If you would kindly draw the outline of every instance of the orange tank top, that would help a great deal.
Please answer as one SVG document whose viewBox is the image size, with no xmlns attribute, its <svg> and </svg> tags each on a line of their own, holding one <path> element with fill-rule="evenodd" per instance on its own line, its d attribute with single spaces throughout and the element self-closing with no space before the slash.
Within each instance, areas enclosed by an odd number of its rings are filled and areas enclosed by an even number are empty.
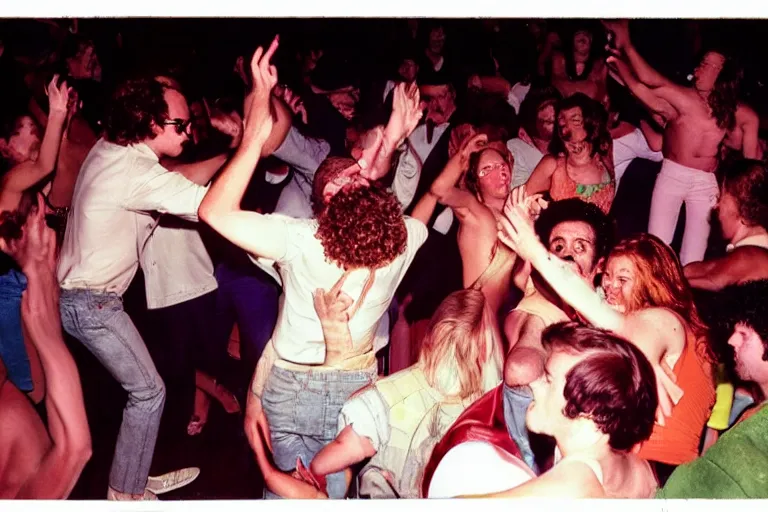
<svg viewBox="0 0 768 512">
<path fill-rule="evenodd" d="M 615 181 L 613 176 L 599 156 L 595 158 L 596 165 L 603 170 L 603 181 L 598 184 L 586 185 L 577 183 L 567 174 L 567 158 L 561 155 L 557 161 L 557 165 L 551 179 L 550 194 L 553 200 L 557 201 L 576 197 L 586 202 L 594 204 L 608 215 L 615 195 Z"/>
<path fill-rule="evenodd" d="M 677 384 L 684 393 L 678 404 L 673 407 L 671 416 L 665 419 L 665 426 L 654 424 L 653 432 L 648 441 L 642 443 L 638 456 L 647 460 L 672 465 L 680 465 L 698 458 L 701 437 L 715 402 L 715 387 L 712 364 L 698 354 L 695 337 L 689 332 L 686 345 L 673 370 L 677 378 Z"/>
</svg>

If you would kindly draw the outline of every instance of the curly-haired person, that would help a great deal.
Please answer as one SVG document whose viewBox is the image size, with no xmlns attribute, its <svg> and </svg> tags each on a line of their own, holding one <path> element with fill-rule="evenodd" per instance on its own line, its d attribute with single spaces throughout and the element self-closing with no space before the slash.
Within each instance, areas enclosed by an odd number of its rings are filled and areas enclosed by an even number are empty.
<svg viewBox="0 0 768 512">
<path fill-rule="evenodd" d="M 200 471 L 195 468 L 158 478 L 148 477 L 165 400 L 165 386 L 141 336 L 123 308 L 122 297 L 136 273 L 151 231 L 143 227 L 153 225 L 151 213 L 158 212 L 197 222 L 197 210 L 207 190 L 204 185 L 216 169 L 200 169 L 194 165 L 171 172 L 160 163 L 160 159 L 179 156 L 189 136 L 190 115 L 185 96 L 165 83 L 152 78 L 126 81 L 114 93 L 106 115 L 105 136 L 94 145 L 83 164 L 75 185 L 73 200 L 58 264 L 58 278 L 61 289 L 60 307 L 63 328 L 87 347 L 119 382 L 128 394 L 109 478 L 108 500 L 154 500 L 156 494 L 191 483 Z"/>
<path fill-rule="evenodd" d="M 685 266 L 684 273 L 692 288 L 716 291 L 730 285 L 757 279 L 768 279 L 768 169 L 763 162 L 756 160 L 739 160 L 725 170 L 723 186 L 717 208 L 717 214 L 723 237 L 729 241 L 728 252 L 725 256 L 708 261 L 691 263 Z"/>
<path fill-rule="evenodd" d="M 240 202 L 273 127 L 269 106 L 270 93 L 278 78 L 270 60 L 278 44 L 276 39 L 264 55 L 258 48 L 252 62 L 254 88 L 249 97 L 242 145 L 209 190 L 199 209 L 199 216 L 220 234 L 255 257 L 276 261 L 284 286 L 276 328 L 258 363 L 246 406 L 246 433 L 253 448 L 259 441 L 258 429 L 271 429 L 271 448 L 275 463 L 281 471 L 293 471 L 299 458 L 307 466 L 318 452 L 336 436 L 339 411 L 352 394 L 373 382 L 377 375 L 374 341 L 377 327 L 409 265 L 428 235 L 426 226 L 418 220 L 404 217 L 397 198 L 378 184 L 370 170 L 413 129 L 410 123 L 398 122 L 402 112 L 396 107 L 375 153 L 364 158 L 365 170 L 353 159 L 327 157 L 314 174 L 312 199 L 314 218 L 297 219 L 278 214 L 265 215 L 240 209 Z M 349 337 L 326 336 L 314 306 L 328 288 L 344 307 L 338 313 L 349 326 Z M 328 496 L 341 499 L 347 490 L 343 472 L 328 475 Z M 419 97 L 410 97 L 416 110 Z"/>
</svg>

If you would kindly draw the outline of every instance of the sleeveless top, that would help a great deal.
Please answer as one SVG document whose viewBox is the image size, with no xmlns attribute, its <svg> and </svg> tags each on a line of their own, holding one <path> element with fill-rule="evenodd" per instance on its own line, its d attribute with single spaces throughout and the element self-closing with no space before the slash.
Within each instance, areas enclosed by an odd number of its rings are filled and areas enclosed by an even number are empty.
<svg viewBox="0 0 768 512">
<path fill-rule="evenodd" d="M 492 312 L 496 314 L 506 298 L 509 289 L 512 270 L 515 260 L 515 254 L 505 245 L 501 242 L 497 241 L 489 264 L 478 279 L 474 282 L 470 288 L 476 290 L 484 292 Z"/>
<path fill-rule="evenodd" d="M 529 279 L 526 288 L 526 292 L 524 297 L 518 304 L 515 310 L 524 312 L 540 318 L 544 323 L 547 326 L 557 323 L 571 321 L 566 313 L 544 297 L 535 287 L 531 279 Z"/>
<path fill-rule="evenodd" d="M 673 406 L 671 417 L 665 418 L 665 426 L 655 424 L 650 438 L 640 445 L 638 456 L 644 459 L 671 465 L 680 465 L 698 458 L 701 437 L 715 402 L 715 386 L 712 365 L 701 357 L 697 350 L 695 337 L 688 330 L 685 347 L 673 369 L 678 385 L 683 391 L 683 395 L 679 402 Z"/>
<path fill-rule="evenodd" d="M 603 181 L 598 184 L 586 185 L 577 183 L 567 174 L 567 160 L 565 156 L 560 156 L 557 161 L 557 165 L 551 179 L 550 194 L 553 200 L 561 200 L 575 197 L 599 207 L 604 213 L 608 214 L 610 210 L 615 194 L 615 179 L 612 172 L 599 157 L 594 159 L 595 163 L 603 169 Z"/>
</svg>

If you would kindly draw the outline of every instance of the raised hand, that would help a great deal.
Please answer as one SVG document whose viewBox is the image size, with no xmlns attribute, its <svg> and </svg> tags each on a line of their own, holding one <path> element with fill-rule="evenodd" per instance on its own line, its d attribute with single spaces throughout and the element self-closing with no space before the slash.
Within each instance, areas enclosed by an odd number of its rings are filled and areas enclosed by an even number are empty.
<svg viewBox="0 0 768 512">
<path fill-rule="evenodd" d="M 385 131 L 385 135 L 390 143 L 397 146 L 407 137 L 411 134 L 418 124 L 423 114 L 420 104 L 420 93 L 417 84 L 412 84 L 400 83 L 395 88 L 393 98 L 393 110 L 388 124 Z"/>
<path fill-rule="evenodd" d="M 523 211 L 527 213 L 528 217 L 535 222 L 543 210 L 547 208 L 548 204 L 541 193 L 530 195 L 527 194 L 524 184 L 512 190 L 505 204 L 504 209 L 505 213 L 512 210 L 516 206 L 520 205 Z"/>
<path fill-rule="evenodd" d="M 231 137 L 230 148 L 236 148 L 240 143 L 243 136 L 243 122 L 238 113 L 234 112 L 228 114 L 216 108 L 211 109 L 204 98 L 203 103 L 207 111 L 211 126 L 220 132 Z"/>
<path fill-rule="evenodd" d="M 607 30 L 612 32 L 614 36 L 613 48 L 621 50 L 630 44 L 629 25 L 629 21 L 625 19 L 623 20 L 601 20 L 601 22 L 606 29 Z"/>
<path fill-rule="evenodd" d="M 306 125 L 308 122 L 307 111 L 300 96 L 296 94 L 289 88 L 284 87 L 282 98 L 294 114 L 301 116 L 302 122 Z"/>
<path fill-rule="evenodd" d="M 41 194 L 37 194 L 37 204 L 28 215 L 27 220 L 23 227 L 21 239 L 7 242 L 0 237 L 0 250 L 11 256 L 26 273 L 30 270 L 45 269 L 52 272 L 56 267 L 56 245 L 55 232 L 47 226 L 45 219 L 45 205 Z"/>
<path fill-rule="evenodd" d="M 326 351 L 335 354 L 343 354 L 352 350 L 352 342 L 348 324 L 350 316 L 349 312 L 354 302 L 351 297 L 342 291 L 342 287 L 348 275 L 346 272 L 328 292 L 322 289 L 317 289 L 314 294 L 314 306 L 321 324 L 326 344 Z"/>
<path fill-rule="evenodd" d="M 60 76 L 56 74 L 48 85 L 45 90 L 49 103 L 49 114 L 59 114 L 63 116 L 67 116 L 70 94 L 73 90 L 68 87 L 66 81 L 62 82 L 61 85 L 57 85 Z"/>
<path fill-rule="evenodd" d="M 261 46 L 255 51 L 251 63 L 251 71 L 253 87 L 245 106 L 245 131 L 244 138 L 250 141 L 262 143 L 266 141 L 272 129 L 273 121 L 270 109 L 271 92 L 277 83 L 278 79 L 276 67 L 271 64 L 271 59 L 278 47 L 280 37 L 276 36 L 265 53 Z"/>
<path fill-rule="evenodd" d="M 539 239 L 535 232 L 532 219 L 529 214 L 525 201 L 514 205 L 508 200 L 504 208 L 504 216 L 499 217 L 497 224 L 498 232 L 498 237 L 501 241 L 522 258 L 527 261 L 532 261 L 539 254 L 548 252 Z"/>
<path fill-rule="evenodd" d="M 488 147 L 488 136 L 485 134 L 474 134 L 474 129 L 470 133 L 471 135 L 466 137 L 462 144 L 460 151 L 460 156 L 463 167 L 466 167 L 472 154 L 483 150 Z"/>
</svg>

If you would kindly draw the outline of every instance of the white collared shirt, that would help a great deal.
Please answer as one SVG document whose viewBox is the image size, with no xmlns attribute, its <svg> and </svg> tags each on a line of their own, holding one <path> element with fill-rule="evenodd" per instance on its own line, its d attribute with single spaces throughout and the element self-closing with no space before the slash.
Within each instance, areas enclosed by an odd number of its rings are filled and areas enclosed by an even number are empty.
<svg viewBox="0 0 768 512">
<path fill-rule="evenodd" d="M 528 180 L 536 167 L 545 155 L 536 147 L 529 144 L 520 138 L 513 138 L 508 141 L 506 145 L 513 158 L 512 178 L 510 182 L 510 190 L 525 184 Z"/>
<path fill-rule="evenodd" d="M 392 190 L 405 210 L 414 202 L 422 199 L 415 197 L 421 174 L 421 168 L 442 136 L 451 124 L 447 122 L 436 126 L 435 125 L 431 142 L 427 142 L 427 130 L 425 124 L 419 125 L 408 138 L 410 143 L 400 156 L 392 185 Z M 446 208 L 434 222 L 433 228 L 443 234 L 447 233 L 453 222 L 453 214 L 451 208 Z"/>
<path fill-rule="evenodd" d="M 181 174 L 169 171 L 160 164 L 157 155 L 145 144 L 123 146 L 100 139 L 91 150 L 83 163 L 75 185 L 73 199 L 58 265 L 58 279 L 63 289 L 86 288 L 101 292 L 112 292 L 122 295 L 128 287 L 138 268 L 140 254 L 151 231 L 147 226 L 147 217 L 154 211 L 178 216 L 191 221 L 197 221 L 197 210 L 208 189 L 191 182 Z"/>
</svg>

